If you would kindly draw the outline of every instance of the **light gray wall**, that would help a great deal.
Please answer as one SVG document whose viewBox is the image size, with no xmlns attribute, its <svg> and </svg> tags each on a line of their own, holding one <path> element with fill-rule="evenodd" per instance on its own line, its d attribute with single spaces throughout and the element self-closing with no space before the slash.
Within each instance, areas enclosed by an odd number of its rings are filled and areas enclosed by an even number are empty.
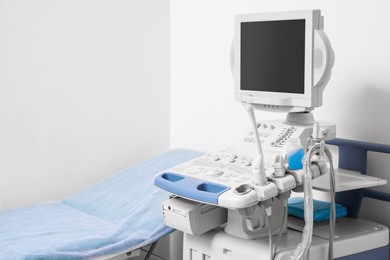
<svg viewBox="0 0 390 260">
<path fill-rule="evenodd" d="M 230 66 L 230 47 L 234 32 L 234 14 L 287 10 L 321 9 L 325 19 L 325 30 L 335 51 L 336 59 L 331 79 L 324 93 L 324 106 L 314 111 L 316 119 L 335 122 L 337 126 L 338 137 L 390 144 L 390 122 L 389 118 L 390 104 L 390 36 L 389 32 L 390 24 L 388 17 L 390 2 L 385 0 L 365 1 L 348 0 L 344 1 L 309 0 L 276 0 L 272 1 L 258 0 L 217 0 L 211 1 L 171 0 L 171 32 L 172 36 L 171 73 L 172 82 L 171 95 L 171 147 L 184 147 L 207 151 L 219 150 L 238 140 L 249 130 L 249 122 L 242 106 L 234 100 L 234 89 Z M 379 206 L 368 200 L 364 202 L 363 216 L 377 220 L 390 226 L 390 208 L 389 203 Z M 369 173 L 378 176 L 382 174 L 389 180 L 387 159 L 375 159 L 370 155 Z M 259 112 L 256 117 L 260 119 L 285 119 L 284 114 Z M 390 192 L 390 184 L 382 189 Z"/>
<path fill-rule="evenodd" d="M 47 200 L 57 200 L 120 170 L 169 149 L 169 69 L 169 43 L 169 0 L 117 0 L 113 1 L 93 0 L 33 0 L 1 0 L 0 5 L 0 189 L 2 208 L 7 209 Z"/>
</svg>

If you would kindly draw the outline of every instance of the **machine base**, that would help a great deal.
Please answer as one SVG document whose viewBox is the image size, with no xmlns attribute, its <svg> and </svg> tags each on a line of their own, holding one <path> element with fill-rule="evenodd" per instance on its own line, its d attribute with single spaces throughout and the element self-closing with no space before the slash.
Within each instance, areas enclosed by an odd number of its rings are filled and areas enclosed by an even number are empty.
<svg viewBox="0 0 390 260">
<path fill-rule="evenodd" d="M 269 247 L 268 238 L 263 238 L 251 240 L 245 240 L 231 236 L 225 233 L 223 229 L 218 228 L 208 232 L 200 236 L 195 236 L 184 234 L 183 257 L 184 260 L 223 260 L 246 259 L 269 259 Z M 341 260 L 359 260 L 364 259 L 389 260 L 389 235 L 387 227 L 375 223 L 377 228 L 363 233 L 359 232 L 354 234 L 353 227 L 347 228 L 352 232 L 334 240 L 334 258 Z M 283 235 L 276 255 L 274 260 L 289 260 L 291 253 L 300 242 L 302 238 L 302 233 L 289 229 L 287 233 Z M 328 240 L 314 235 L 309 254 L 309 259 L 316 260 L 327 259 L 328 249 Z M 358 219 L 360 220 L 354 220 L 360 226 L 367 224 L 372 225 L 373 222 Z M 274 244 L 278 236 L 273 236 Z"/>
</svg>

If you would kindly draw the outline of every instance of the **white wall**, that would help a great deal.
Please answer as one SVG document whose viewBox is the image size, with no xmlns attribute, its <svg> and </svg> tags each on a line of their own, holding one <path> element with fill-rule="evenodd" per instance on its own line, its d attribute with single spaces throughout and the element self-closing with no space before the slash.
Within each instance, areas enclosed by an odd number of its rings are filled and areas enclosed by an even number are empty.
<svg viewBox="0 0 390 260">
<path fill-rule="evenodd" d="M 324 106 L 314 112 L 317 119 L 332 121 L 337 124 L 338 137 L 390 144 L 390 122 L 388 114 L 390 110 L 390 47 L 390 20 L 388 16 L 390 9 L 390 1 L 351 1 L 299 0 L 295 1 L 283 0 L 266 1 L 262 0 L 221 0 L 207 1 L 171 0 L 171 42 L 172 50 L 171 61 L 172 65 L 171 70 L 172 85 L 171 94 L 171 147 L 184 147 L 208 151 L 218 150 L 237 140 L 249 127 L 248 120 L 242 106 L 233 100 L 233 80 L 230 70 L 230 45 L 232 40 L 235 14 L 285 10 L 312 9 L 321 9 L 325 19 L 325 28 L 335 52 L 336 60 L 331 80 L 324 94 Z M 284 118 L 284 115 L 268 113 L 257 113 L 260 119 Z M 383 213 L 390 220 L 390 208 Z M 389 172 L 383 163 L 381 171 Z M 373 209 L 371 216 L 379 212 Z M 383 189 L 390 191 L 390 185 Z"/>
<path fill-rule="evenodd" d="M 169 148 L 169 0 L 134 0 L 130 1 L 76 0 L 65 1 L 37 0 L 1 0 L 0 6 L 0 190 L 3 208 L 12 208 L 45 200 L 59 199 L 119 170 L 163 152 Z"/>
</svg>

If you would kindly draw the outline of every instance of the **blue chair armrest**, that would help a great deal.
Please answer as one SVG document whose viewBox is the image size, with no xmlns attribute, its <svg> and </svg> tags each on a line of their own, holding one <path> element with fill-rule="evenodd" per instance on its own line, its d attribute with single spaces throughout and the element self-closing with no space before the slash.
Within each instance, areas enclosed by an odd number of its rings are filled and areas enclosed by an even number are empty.
<svg viewBox="0 0 390 260">
<path fill-rule="evenodd" d="M 339 168 L 356 171 L 358 171 L 365 175 L 367 170 L 367 153 L 370 151 L 390 154 L 390 145 L 381 144 L 345 139 L 336 138 L 332 140 L 327 141 L 327 144 L 339 146 Z M 383 192 L 370 189 L 358 189 L 349 191 L 339 192 L 336 195 L 336 202 L 347 207 L 348 211 L 348 217 L 358 218 L 360 209 L 363 198 L 366 197 L 384 201 L 390 201 L 390 193 Z"/>
</svg>

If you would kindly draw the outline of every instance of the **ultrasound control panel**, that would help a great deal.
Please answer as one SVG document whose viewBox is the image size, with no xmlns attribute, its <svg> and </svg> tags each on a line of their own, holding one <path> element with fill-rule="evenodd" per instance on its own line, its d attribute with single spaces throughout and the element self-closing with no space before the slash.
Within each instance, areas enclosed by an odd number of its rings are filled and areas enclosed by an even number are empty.
<svg viewBox="0 0 390 260">
<path fill-rule="evenodd" d="M 256 154 L 256 148 L 255 144 L 254 133 L 250 132 L 237 143 L 217 153 L 208 153 L 183 164 L 176 166 L 161 173 L 155 178 L 155 184 L 159 187 L 179 196 L 198 201 L 217 205 L 228 208 L 245 208 L 258 202 L 258 197 L 255 191 L 248 188 L 253 184 L 252 179 L 252 161 Z M 299 138 L 304 145 L 312 130 L 311 126 L 292 126 L 280 121 L 270 121 L 268 122 L 260 122 L 257 124 L 264 155 L 264 163 L 266 175 L 271 182 L 277 185 L 280 180 L 272 175 L 274 171 L 273 166 L 276 156 L 285 154 L 287 146 L 287 141 L 291 138 Z M 290 186 L 295 185 L 294 181 L 290 179 L 286 182 L 282 183 L 282 189 Z M 247 184 L 245 192 L 241 192 L 242 186 Z"/>
</svg>

